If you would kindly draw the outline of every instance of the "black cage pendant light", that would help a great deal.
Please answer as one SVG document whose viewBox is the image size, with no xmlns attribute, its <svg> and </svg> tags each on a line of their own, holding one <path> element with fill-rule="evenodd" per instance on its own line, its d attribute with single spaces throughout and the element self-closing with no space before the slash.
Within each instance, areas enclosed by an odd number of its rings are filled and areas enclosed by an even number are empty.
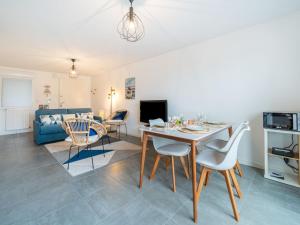
<svg viewBox="0 0 300 225">
<path fill-rule="evenodd" d="M 78 76 L 75 65 L 76 59 L 73 58 L 71 59 L 72 65 L 69 75 L 70 78 L 77 78 Z"/>
<path fill-rule="evenodd" d="M 133 0 L 129 0 L 130 4 L 129 12 L 125 14 L 118 26 L 118 31 L 120 35 L 121 38 L 126 40 L 130 42 L 135 42 L 143 38 L 144 34 L 144 28 L 143 24 L 141 20 L 135 13 L 132 6 Z"/>
</svg>

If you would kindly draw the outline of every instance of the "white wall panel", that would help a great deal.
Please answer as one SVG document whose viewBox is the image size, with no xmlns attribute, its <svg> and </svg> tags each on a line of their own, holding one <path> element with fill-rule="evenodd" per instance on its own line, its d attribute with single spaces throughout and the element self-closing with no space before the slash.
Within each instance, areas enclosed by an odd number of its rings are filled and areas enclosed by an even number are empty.
<svg viewBox="0 0 300 225">
<path fill-rule="evenodd" d="M 30 127 L 30 113 L 33 111 L 30 109 L 7 109 L 6 112 L 6 130 L 9 131 L 16 130 L 29 129 Z"/>
</svg>

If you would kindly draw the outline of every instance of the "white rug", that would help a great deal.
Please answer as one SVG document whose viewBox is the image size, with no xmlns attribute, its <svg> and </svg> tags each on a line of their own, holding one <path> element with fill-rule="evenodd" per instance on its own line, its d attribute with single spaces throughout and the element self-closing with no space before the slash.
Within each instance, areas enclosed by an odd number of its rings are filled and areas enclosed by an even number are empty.
<svg viewBox="0 0 300 225">
<path fill-rule="evenodd" d="M 107 165 L 118 161 L 123 160 L 141 151 L 141 146 L 124 141 L 119 141 L 104 145 L 104 152 L 101 146 L 92 147 L 92 151 L 88 150 L 81 150 L 78 156 L 77 148 L 72 148 L 71 155 L 69 165 L 69 169 L 67 169 L 68 165 L 68 156 L 70 143 L 63 141 L 50 144 L 46 144 L 45 147 L 62 166 L 68 171 L 70 175 L 75 176 L 88 172 L 93 170 L 92 166 L 92 162 L 90 154 L 93 154 L 94 168 L 97 169 Z"/>
</svg>

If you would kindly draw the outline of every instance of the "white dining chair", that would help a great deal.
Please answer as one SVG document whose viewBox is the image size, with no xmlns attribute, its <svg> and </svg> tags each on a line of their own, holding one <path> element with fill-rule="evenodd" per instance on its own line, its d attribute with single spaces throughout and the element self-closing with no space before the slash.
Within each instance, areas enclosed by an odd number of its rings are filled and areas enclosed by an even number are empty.
<svg viewBox="0 0 300 225">
<path fill-rule="evenodd" d="M 184 170 L 186 177 L 189 178 L 189 175 L 188 168 L 185 163 L 185 156 L 188 156 L 189 153 L 191 148 L 188 144 L 183 143 L 168 139 L 157 137 L 153 137 L 153 146 L 157 153 L 155 159 L 154 165 L 151 174 L 149 178 L 150 180 L 154 178 L 160 159 L 162 156 L 166 156 L 171 158 L 172 175 L 173 183 L 173 192 L 176 192 L 176 181 L 175 174 L 174 157 L 180 157 L 180 160 Z M 150 126 L 151 127 L 160 126 L 164 126 L 164 121 L 161 119 L 157 119 L 153 120 L 149 120 Z M 188 163 L 189 165 L 189 159 L 188 161 L 187 159 Z M 162 128 L 157 128 L 160 129 L 164 129 Z"/>
<path fill-rule="evenodd" d="M 229 149 L 224 147 L 228 144 L 228 141 L 221 139 L 212 139 L 214 140 L 210 140 L 205 146 L 207 148 L 221 152 L 224 152 L 229 151 L 227 150 Z M 244 175 L 243 171 L 238 160 L 237 160 L 235 165 L 235 169 L 237 170 L 240 177 L 243 177 Z M 243 124 L 249 125 L 249 122 L 247 121 L 245 121 L 236 129 L 233 135 L 238 135 L 238 134 L 241 130 L 243 128 Z M 209 176 L 209 173 L 208 176 L 206 178 L 205 185 L 207 185 Z M 230 146 L 230 143 L 229 144 Z"/>
<path fill-rule="evenodd" d="M 210 149 L 206 148 L 198 154 L 196 159 L 197 163 L 201 165 L 202 169 L 197 189 L 197 200 L 199 200 L 203 185 L 205 181 L 207 174 L 213 171 L 217 171 L 221 173 L 225 178 L 226 183 L 233 210 L 235 218 L 238 222 L 239 218 L 239 215 L 234 197 L 233 192 L 231 185 L 230 176 L 234 186 L 236 190 L 239 197 L 243 196 L 242 195 L 239 185 L 236 179 L 233 169 L 236 163 L 239 144 L 242 137 L 245 131 L 249 131 L 250 129 L 248 123 L 242 123 L 229 140 L 227 144 L 219 151 L 213 151 Z"/>
</svg>

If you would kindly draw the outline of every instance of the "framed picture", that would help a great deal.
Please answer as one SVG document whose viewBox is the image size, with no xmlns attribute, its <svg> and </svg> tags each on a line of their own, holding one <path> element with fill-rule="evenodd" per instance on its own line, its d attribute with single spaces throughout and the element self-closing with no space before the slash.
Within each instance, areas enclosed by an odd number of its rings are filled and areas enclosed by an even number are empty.
<svg viewBox="0 0 300 225">
<path fill-rule="evenodd" d="M 125 99 L 135 99 L 135 78 L 133 77 L 131 78 L 127 78 L 125 81 Z"/>
</svg>

